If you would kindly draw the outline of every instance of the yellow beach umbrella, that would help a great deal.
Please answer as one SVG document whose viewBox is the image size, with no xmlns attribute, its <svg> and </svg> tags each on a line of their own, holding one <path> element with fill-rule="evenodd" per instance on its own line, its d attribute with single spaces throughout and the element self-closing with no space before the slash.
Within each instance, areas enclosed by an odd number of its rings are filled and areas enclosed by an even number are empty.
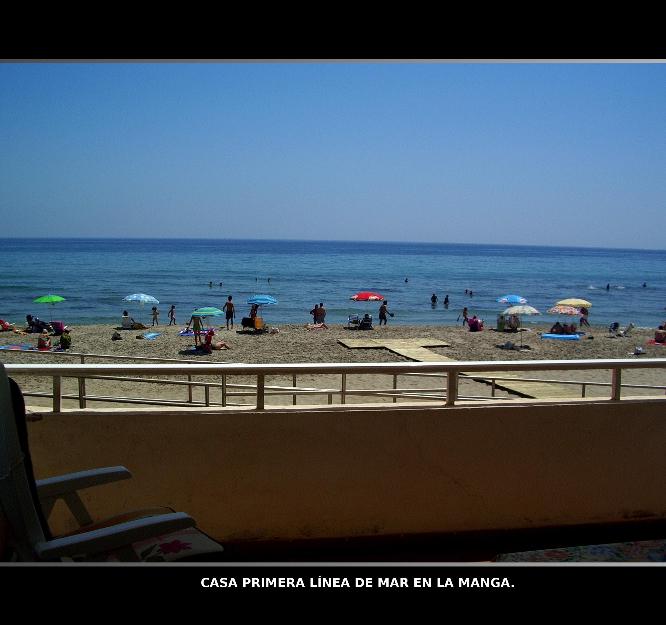
<svg viewBox="0 0 666 625">
<path fill-rule="evenodd" d="M 593 305 L 590 302 L 583 299 L 573 298 L 569 298 L 571 299 L 566 299 L 556 302 L 556 305 L 569 306 L 579 308 L 583 307 L 585 308 L 589 308 Z"/>
</svg>

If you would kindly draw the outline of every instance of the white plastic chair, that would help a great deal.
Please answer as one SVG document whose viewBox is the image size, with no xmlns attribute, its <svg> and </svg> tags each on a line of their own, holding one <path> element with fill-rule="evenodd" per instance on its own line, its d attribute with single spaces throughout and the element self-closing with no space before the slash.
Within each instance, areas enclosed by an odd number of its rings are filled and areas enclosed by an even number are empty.
<svg viewBox="0 0 666 625">
<path fill-rule="evenodd" d="M 78 494 L 79 490 L 129 478 L 131 474 L 125 467 L 119 466 L 83 471 L 35 481 L 29 449 L 23 398 L 18 385 L 7 376 L 4 366 L 0 362 L 0 557 L 14 561 L 132 561 L 215 560 L 223 550 L 221 545 L 196 528 L 194 519 L 185 513 L 171 511 L 167 508 L 140 510 L 95 523 Z M 57 537 L 51 534 L 47 519 L 57 499 L 63 499 L 81 527 L 74 533 Z"/>
</svg>

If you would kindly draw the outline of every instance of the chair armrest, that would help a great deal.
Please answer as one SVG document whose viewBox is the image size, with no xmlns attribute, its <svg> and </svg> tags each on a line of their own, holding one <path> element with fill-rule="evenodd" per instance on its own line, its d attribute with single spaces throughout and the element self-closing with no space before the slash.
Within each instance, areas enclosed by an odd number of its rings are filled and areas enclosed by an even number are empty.
<svg viewBox="0 0 666 625">
<path fill-rule="evenodd" d="M 154 516 L 123 523 L 117 525 L 72 535 L 38 543 L 35 548 L 40 558 L 46 560 L 56 558 L 80 555 L 90 555 L 101 552 L 116 549 L 130 545 L 134 542 L 195 526 L 195 520 L 185 513 L 178 512 Z"/>
<path fill-rule="evenodd" d="M 122 466 L 115 466 L 72 473 L 36 481 L 36 485 L 38 493 L 39 499 L 56 498 L 78 490 L 121 480 L 131 478 L 132 476 L 128 469 Z"/>
</svg>

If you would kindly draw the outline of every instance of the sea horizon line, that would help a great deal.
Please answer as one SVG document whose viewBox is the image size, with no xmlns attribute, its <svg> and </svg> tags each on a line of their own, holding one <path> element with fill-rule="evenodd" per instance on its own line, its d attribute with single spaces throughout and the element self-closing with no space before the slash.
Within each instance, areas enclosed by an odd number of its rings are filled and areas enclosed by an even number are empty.
<svg viewBox="0 0 666 625">
<path fill-rule="evenodd" d="M 666 249 L 590 245 L 586 246 L 578 245 L 555 245 L 514 243 L 476 242 L 418 241 L 345 239 L 311 239 L 289 238 L 253 238 L 231 237 L 168 237 L 126 236 L 122 237 L 112 236 L 6 236 L 0 237 L 0 241 L 186 241 L 255 242 L 278 243 L 318 243 L 335 244 L 402 245 L 425 246 L 478 247 L 520 248 L 541 249 L 590 250 L 605 250 L 635 252 L 650 252 L 663 253 Z"/>
</svg>

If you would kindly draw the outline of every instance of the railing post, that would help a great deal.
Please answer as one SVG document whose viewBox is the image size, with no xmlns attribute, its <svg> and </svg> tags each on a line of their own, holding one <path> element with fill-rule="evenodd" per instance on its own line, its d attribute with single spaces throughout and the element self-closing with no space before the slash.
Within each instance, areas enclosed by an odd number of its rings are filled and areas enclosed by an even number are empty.
<svg viewBox="0 0 666 625">
<path fill-rule="evenodd" d="M 208 384 L 206 384 L 204 388 L 205 400 L 205 404 L 207 407 L 210 406 L 210 388 Z"/>
<path fill-rule="evenodd" d="M 297 386 L 297 378 L 296 374 L 293 374 L 292 379 L 292 384 L 294 388 Z M 292 404 L 295 405 L 297 404 L 297 397 L 296 393 L 292 393 Z"/>
<path fill-rule="evenodd" d="M 582 386 L 582 398 L 585 398 L 586 396 L 586 384 L 583 383 Z"/>
<path fill-rule="evenodd" d="M 613 368 L 612 373 L 611 401 L 619 401 L 621 394 L 621 384 L 622 370 L 619 368 Z"/>
<path fill-rule="evenodd" d="M 53 413 L 61 413 L 61 399 L 62 391 L 61 384 L 62 380 L 61 376 L 53 375 Z"/>
<path fill-rule="evenodd" d="M 448 371 L 447 382 L 447 387 L 446 406 L 454 406 L 457 398 L 458 392 L 458 371 L 452 369 Z"/>
<path fill-rule="evenodd" d="M 492 378 L 491 383 L 491 396 L 494 397 L 496 396 L 496 382 L 495 378 Z"/>
<path fill-rule="evenodd" d="M 396 391 L 398 387 L 397 384 L 397 376 L 395 373 L 393 376 L 393 390 Z M 394 402 L 392 403 L 397 403 L 397 396 L 394 395 L 392 401 Z"/>
<path fill-rule="evenodd" d="M 79 407 L 82 409 L 86 408 L 86 392 L 85 377 L 78 377 L 79 397 Z M 85 364 L 85 355 L 81 353 L 80 358 L 81 364 Z"/>
<path fill-rule="evenodd" d="M 226 379 L 226 375 L 222 375 L 222 407 L 226 407 L 227 398 Z"/>
<path fill-rule="evenodd" d="M 346 374 L 342 372 L 341 377 L 341 404 L 345 404 L 346 402 Z"/>
<path fill-rule="evenodd" d="M 265 394 L 265 376 L 262 374 L 257 374 L 257 385 L 256 402 L 256 406 L 257 410 L 264 410 Z"/>
<path fill-rule="evenodd" d="M 191 384 L 188 384 L 188 401 L 189 403 L 193 403 L 193 397 L 192 388 Z M 187 376 L 188 382 L 192 383 L 192 377 L 189 373 Z"/>
</svg>

